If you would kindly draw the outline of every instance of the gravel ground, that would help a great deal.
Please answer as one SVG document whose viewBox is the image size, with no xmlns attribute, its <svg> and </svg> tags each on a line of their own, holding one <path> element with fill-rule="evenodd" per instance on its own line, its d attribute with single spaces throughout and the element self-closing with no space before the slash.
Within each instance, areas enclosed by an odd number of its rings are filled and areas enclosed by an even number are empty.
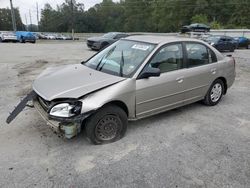
<svg viewBox="0 0 250 188">
<path fill-rule="evenodd" d="M 13 123 L 8 126 L 5 122 L 7 115 L 24 95 L 30 90 L 32 81 L 43 70 L 49 66 L 77 63 L 88 58 L 94 53 L 86 48 L 86 44 L 79 42 L 45 42 L 34 44 L 0 44 L 0 175 L 0 187 L 120 187 L 169 187 L 173 188 L 182 187 L 246 188 L 250 186 L 250 50 L 238 50 L 233 54 L 237 62 L 237 77 L 233 86 L 222 100 L 220 104 L 214 107 L 206 107 L 199 103 L 190 105 L 142 120 L 135 122 L 130 122 L 126 136 L 121 140 L 115 143 L 99 146 L 95 146 L 88 143 L 84 133 L 71 140 L 60 139 L 52 132 L 34 109 L 27 109 L 21 113 Z"/>
</svg>

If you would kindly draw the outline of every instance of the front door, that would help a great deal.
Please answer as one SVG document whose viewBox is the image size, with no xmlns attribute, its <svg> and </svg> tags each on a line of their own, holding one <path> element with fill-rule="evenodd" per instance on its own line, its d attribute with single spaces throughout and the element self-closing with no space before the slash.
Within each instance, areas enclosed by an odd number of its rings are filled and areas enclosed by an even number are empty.
<svg viewBox="0 0 250 188">
<path fill-rule="evenodd" d="M 161 70 L 161 75 L 158 77 L 153 77 L 142 79 L 136 80 L 136 114 L 137 118 L 141 118 L 170 109 L 177 107 L 182 105 L 184 97 L 183 92 L 184 85 L 183 82 L 183 74 L 185 70 L 181 68 L 183 68 L 183 48 L 181 43 L 173 43 L 165 46 L 158 50 L 151 60 L 146 66 L 150 66 Z"/>
</svg>

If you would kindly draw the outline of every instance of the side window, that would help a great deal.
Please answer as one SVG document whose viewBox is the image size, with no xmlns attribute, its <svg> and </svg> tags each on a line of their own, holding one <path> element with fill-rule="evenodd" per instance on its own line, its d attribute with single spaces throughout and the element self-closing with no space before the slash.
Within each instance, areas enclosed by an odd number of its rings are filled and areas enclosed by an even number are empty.
<svg viewBox="0 0 250 188">
<path fill-rule="evenodd" d="M 209 61 L 209 56 L 208 52 L 207 47 L 201 44 L 197 43 L 187 43 L 186 46 L 187 51 L 188 67 L 194 67 L 203 65 L 211 63 Z"/>
<path fill-rule="evenodd" d="M 149 66 L 156 68 L 159 68 L 161 71 L 161 73 L 167 72 L 179 69 L 182 67 L 183 60 L 183 56 L 182 45 L 180 44 L 172 44 L 165 47 L 164 47 L 159 51 L 157 53 L 153 58 L 149 64 Z"/>
</svg>

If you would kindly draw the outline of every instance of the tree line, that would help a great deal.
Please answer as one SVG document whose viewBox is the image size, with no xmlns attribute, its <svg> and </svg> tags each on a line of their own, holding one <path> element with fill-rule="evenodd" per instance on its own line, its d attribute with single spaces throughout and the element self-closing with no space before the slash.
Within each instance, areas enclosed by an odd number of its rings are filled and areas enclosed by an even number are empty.
<svg viewBox="0 0 250 188">
<path fill-rule="evenodd" d="M 53 10 L 50 5 L 46 4 L 43 10 L 40 25 L 42 30 L 47 31 L 53 31 L 62 32 L 70 31 L 73 23 L 76 32 L 104 32 L 113 31 L 136 32 L 178 32 L 181 26 L 196 22 L 200 22 L 211 25 L 211 27 L 216 29 L 223 28 L 250 28 L 250 0 L 165 0 L 123 0 L 119 2 L 114 2 L 111 0 L 103 0 L 103 2 L 85 11 L 82 4 L 76 4 L 73 8 L 73 17 L 72 13 L 71 1 L 67 1 Z"/>
<path fill-rule="evenodd" d="M 174 32 L 179 31 L 181 26 L 197 22 L 208 24 L 214 29 L 229 28 L 250 28 L 250 0 L 166 0 L 120 0 L 120 2 L 114 2 L 111 0 L 104 0 L 100 3 L 87 10 L 84 9 L 84 5 L 70 0 L 65 0 L 65 2 L 54 8 L 47 2 L 41 11 L 41 18 L 39 24 L 39 31 L 56 32 L 70 32 L 73 27 L 76 32 L 105 32 L 112 31 L 135 32 Z M 2 26 L 0 21 L 0 31 Z M 2 17 L 0 12 L 0 18 Z"/>
<path fill-rule="evenodd" d="M 12 30 L 12 25 L 11 10 L 8 8 L 0 8 L 0 31 L 7 31 Z M 14 7 L 14 11 L 16 19 L 16 25 L 18 30 L 25 30 L 25 26 L 22 22 L 19 11 L 19 9 L 15 8 Z"/>
</svg>

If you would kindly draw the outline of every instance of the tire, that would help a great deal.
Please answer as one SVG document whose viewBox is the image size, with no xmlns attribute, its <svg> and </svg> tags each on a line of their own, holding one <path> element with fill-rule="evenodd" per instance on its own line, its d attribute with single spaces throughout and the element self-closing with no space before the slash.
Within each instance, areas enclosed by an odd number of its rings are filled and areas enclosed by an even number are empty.
<svg viewBox="0 0 250 188">
<path fill-rule="evenodd" d="M 0 43 L 3 42 L 1 36 L 0 38 Z"/>
<path fill-rule="evenodd" d="M 124 110 L 117 106 L 113 105 L 109 105 L 105 106 L 100 109 L 95 113 L 88 118 L 85 125 L 85 129 L 87 138 L 90 142 L 96 145 L 103 144 L 114 142 L 120 139 L 124 136 L 127 129 L 128 120 L 127 119 L 127 115 L 124 111 Z"/>
<path fill-rule="evenodd" d="M 204 104 L 208 106 L 213 106 L 217 105 L 220 101 L 224 93 L 225 89 L 225 87 L 223 81 L 219 79 L 218 79 L 214 81 L 210 87 L 203 101 Z"/>
<path fill-rule="evenodd" d="M 230 52 L 234 52 L 235 51 L 235 47 L 233 45 L 230 49 Z"/>
<path fill-rule="evenodd" d="M 25 43 L 25 40 L 24 42 L 23 38 L 22 36 L 19 40 L 20 43 Z"/>
</svg>

